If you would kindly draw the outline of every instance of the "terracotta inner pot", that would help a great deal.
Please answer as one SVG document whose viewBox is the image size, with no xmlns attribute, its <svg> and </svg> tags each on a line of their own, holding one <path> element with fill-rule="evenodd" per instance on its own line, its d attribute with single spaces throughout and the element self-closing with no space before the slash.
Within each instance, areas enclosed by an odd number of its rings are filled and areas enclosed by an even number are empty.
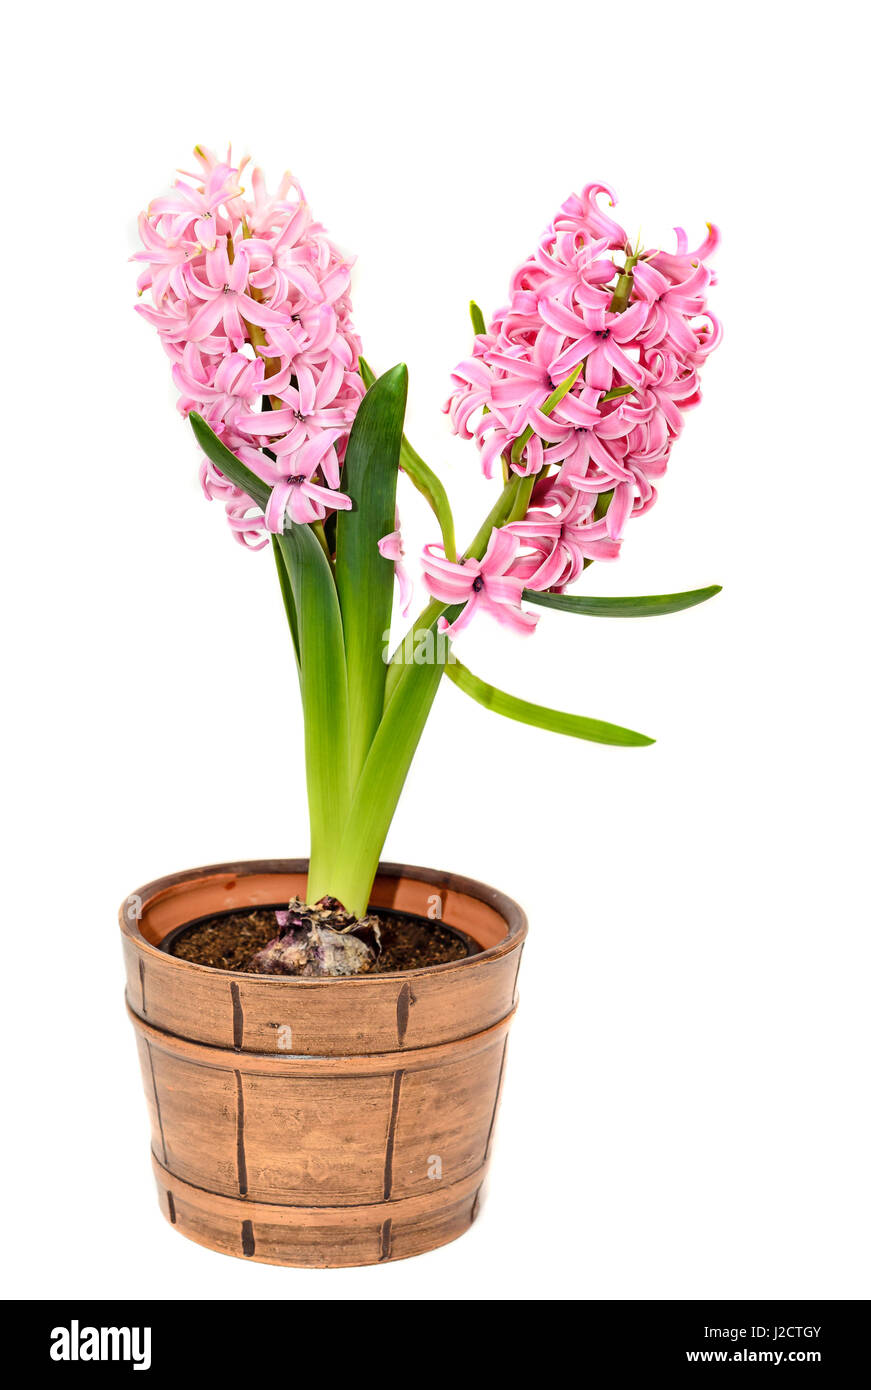
<svg viewBox="0 0 871 1390">
<path fill-rule="evenodd" d="M 136 1030 L 152 1126 L 152 1148 L 162 1209 L 179 1231 L 216 1250 L 273 1263 L 318 1266 L 374 1263 L 419 1253 L 457 1237 L 474 1219 L 489 1156 L 526 921 L 517 905 L 491 888 L 453 875 L 401 865 L 382 865 L 372 893 L 372 906 L 438 917 L 476 939 L 483 951 L 463 960 L 406 972 L 327 980 L 248 975 L 195 965 L 157 949 L 170 931 L 208 913 L 305 896 L 305 863 L 298 859 L 211 866 L 155 881 L 130 896 L 121 911 L 129 1010 Z"/>
</svg>

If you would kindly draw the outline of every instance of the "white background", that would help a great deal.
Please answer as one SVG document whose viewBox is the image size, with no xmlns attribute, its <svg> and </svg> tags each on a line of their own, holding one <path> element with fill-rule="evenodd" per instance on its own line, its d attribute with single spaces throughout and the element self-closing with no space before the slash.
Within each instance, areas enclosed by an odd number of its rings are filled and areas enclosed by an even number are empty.
<svg viewBox="0 0 871 1390">
<path fill-rule="evenodd" d="M 7 353 L 4 391 L 7 867 L 3 892 L 6 1157 L 3 1273 L 10 1295 L 344 1299 L 853 1298 L 869 1296 L 866 581 L 867 565 L 867 119 L 861 10 L 844 4 L 456 4 L 152 4 L 28 6 L 7 17 L 4 301 Z M 706 607 L 643 624 L 546 615 L 528 642 L 479 621 L 459 650 L 477 672 L 523 696 L 641 728 L 659 741 L 640 751 L 590 746 L 497 720 L 448 686 L 441 692 L 387 847 L 387 857 L 453 869 L 496 884 L 524 903 L 531 922 L 487 1205 L 461 1241 L 408 1263 L 345 1272 L 280 1270 L 218 1256 L 180 1239 L 158 1215 L 134 1042 L 124 1012 L 115 907 L 140 882 L 183 867 L 226 859 L 305 853 L 307 845 L 298 699 L 269 555 L 244 554 L 198 491 L 196 448 L 175 409 L 167 362 L 152 330 L 133 313 L 135 217 L 200 140 L 217 148 L 231 139 L 276 178 L 290 164 L 329 231 L 356 256 L 355 317 L 373 364 L 410 364 L 409 437 L 443 473 L 464 535 L 490 505 L 473 446 L 454 439 L 440 408 L 453 364 L 469 351 L 468 298 L 491 310 L 503 300 L 509 275 L 570 190 L 596 178 L 616 185 L 624 225 L 655 245 L 678 222 L 698 241 L 709 218 L 724 230 L 713 304 L 727 327 L 653 513 L 631 524 L 620 564 L 591 568 L 587 588 L 598 593 L 654 593 L 721 581 L 725 592 Z M 410 550 L 435 534 L 415 494 L 404 509 Z"/>
</svg>

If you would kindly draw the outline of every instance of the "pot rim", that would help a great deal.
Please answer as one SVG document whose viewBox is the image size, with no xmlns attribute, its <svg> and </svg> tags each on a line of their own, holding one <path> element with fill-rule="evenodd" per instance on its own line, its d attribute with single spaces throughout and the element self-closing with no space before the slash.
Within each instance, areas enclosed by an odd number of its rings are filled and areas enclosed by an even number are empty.
<svg viewBox="0 0 871 1390">
<path fill-rule="evenodd" d="M 139 898 L 143 911 L 149 903 L 182 884 L 204 878 L 234 875 L 240 878 L 259 873 L 307 873 L 308 858 L 291 859 L 260 859 L 211 864 L 177 872 L 151 881 L 131 892 L 119 907 L 119 920 L 123 936 L 132 941 L 138 951 L 185 971 L 203 972 L 209 976 L 235 980 L 255 980 L 270 987 L 321 988 L 336 986 L 363 988 L 381 985 L 387 979 L 406 979 L 459 970 L 499 958 L 520 945 L 526 937 L 528 926 L 526 914 L 518 903 L 500 891 L 480 881 L 452 872 L 387 861 L 379 863 L 376 878 L 408 878 L 458 892 L 482 902 L 494 910 L 506 924 L 506 936 L 494 945 L 459 960 L 403 971 L 319 979 L 290 976 L 254 975 L 244 971 L 229 971 L 188 961 L 164 951 L 147 940 L 141 932 L 138 919 L 129 920 L 127 909 L 131 900 Z"/>
</svg>

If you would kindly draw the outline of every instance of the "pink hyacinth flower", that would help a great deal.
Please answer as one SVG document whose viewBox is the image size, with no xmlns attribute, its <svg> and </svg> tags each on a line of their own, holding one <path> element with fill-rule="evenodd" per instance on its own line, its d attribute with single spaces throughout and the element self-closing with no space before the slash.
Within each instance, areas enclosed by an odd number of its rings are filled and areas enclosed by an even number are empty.
<svg viewBox="0 0 871 1390">
<path fill-rule="evenodd" d="M 584 308 L 579 315 L 557 301 L 543 298 L 539 301 L 539 311 L 545 323 L 563 334 L 569 341 L 551 363 L 551 373 L 565 375 L 586 359 L 584 373 L 586 385 L 607 391 L 612 387 L 615 370 L 622 382 L 638 386 L 644 382 L 644 373 L 638 363 L 630 358 L 624 348 L 635 341 L 647 322 L 648 310 L 645 304 L 634 304 L 622 314 L 609 312 L 605 307 Z"/>
<path fill-rule="evenodd" d="M 312 480 L 322 466 L 325 448 L 331 449 L 335 436 L 326 435 L 309 441 L 288 461 L 277 460 L 273 463 L 261 455 L 258 472 L 265 481 L 272 484 L 272 490 L 264 514 L 266 528 L 272 533 L 280 534 L 288 521 L 295 523 L 306 523 L 323 519 L 328 509 L 350 510 L 353 504 L 350 497 L 332 488 L 325 487 Z"/>
<path fill-rule="evenodd" d="M 520 605 L 524 585 L 523 580 L 506 574 L 518 550 L 518 540 L 504 530 L 494 529 L 482 561 L 469 558 L 454 563 L 447 560 L 441 547 L 430 545 L 424 548 L 423 565 L 425 582 L 430 593 L 439 600 L 450 605 L 464 604 L 463 610 L 450 625 L 444 617 L 439 619 L 438 630 L 453 637 L 466 627 L 476 611 L 487 611 L 500 623 L 524 634 L 530 633 L 537 626 L 538 616 L 524 611 Z"/>
<path fill-rule="evenodd" d="M 648 319 L 641 339 L 648 347 L 663 344 L 681 353 L 691 353 L 697 349 L 697 339 L 687 321 L 704 310 L 704 292 L 711 280 L 711 272 L 700 263 L 684 281 L 673 285 L 661 271 L 643 261 L 635 267 L 633 274 L 634 286 L 640 298 L 648 307 Z"/>
<path fill-rule="evenodd" d="M 171 234 L 174 239 L 180 239 L 192 228 L 195 239 L 204 250 L 211 251 L 215 249 L 220 231 L 216 216 L 221 205 L 242 193 L 236 181 L 236 171 L 227 164 L 217 164 L 209 170 L 204 186 L 199 189 L 178 180 L 170 194 L 153 200 L 148 209 L 148 217 L 167 215 L 171 218 Z"/>
<path fill-rule="evenodd" d="M 237 248 L 232 265 L 225 246 L 220 246 L 206 256 L 206 283 L 202 282 L 195 273 L 191 273 L 191 286 L 196 297 L 203 301 L 184 330 L 178 330 L 176 336 L 195 341 L 204 339 L 220 327 L 234 346 L 239 349 L 248 339 L 245 321 L 263 328 L 287 323 L 291 315 L 273 310 L 253 299 L 248 292 L 248 261 L 243 245 Z"/>
<path fill-rule="evenodd" d="M 520 556 L 511 567 L 511 575 L 523 578 L 524 587 L 538 591 L 553 589 L 560 591 L 580 576 L 588 560 L 606 561 L 618 558 L 621 542 L 610 535 L 607 518 L 596 519 L 594 513 L 597 495 L 578 493 L 558 481 L 549 484 L 525 518 L 506 527 L 529 552 Z M 554 505 L 558 509 L 554 512 L 548 509 Z"/>
<path fill-rule="evenodd" d="M 248 432 L 266 438 L 271 449 L 281 458 L 297 455 L 308 444 L 318 440 L 326 441 L 327 447 L 322 451 L 321 468 L 330 487 L 339 486 L 339 463 L 332 445 L 337 438 L 353 424 L 357 401 L 350 397 L 345 405 L 337 399 L 344 382 L 344 367 L 334 356 L 323 369 L 316 375 L 302 357 L 294 362 L 295 387 L 285 383 L 274 392 L 287 407 L 240 417 L 238 424 Z"/>
<path fill-rule="evenodd" d="M 231 352 L 219 359 L 217 371 L 211 363 L 206 364 L 195 343 L 187 343 L 180 362 L 173 365 L 172 373 L 174 382 L 182 393 L 178 403 L 179 410 L 186 415 L 192 410 L 200 412 L 214 430 L 219 422 L 235 426 L 246 410 L 263 395 L 282 389 L 290 380 L 290 368 L 266 380 L 264 362 L 260 359 L 253 360 L 240 353 Z"/>
</svg>

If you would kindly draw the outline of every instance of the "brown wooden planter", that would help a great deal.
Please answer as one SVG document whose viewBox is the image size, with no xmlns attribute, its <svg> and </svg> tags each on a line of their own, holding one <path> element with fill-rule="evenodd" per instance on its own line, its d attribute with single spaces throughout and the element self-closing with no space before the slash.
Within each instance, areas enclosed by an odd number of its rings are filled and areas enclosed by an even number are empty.
<svg viewBox="0 0 871 1390">
<path fill-rule="evenodd" d="M 209 866 L 155 880 L 131 895 L 121 909 L 128 1007 L 136 1032 L 152 1128 L 152 1154 L 162 1211 L 182 1234 L 217 1251 L 274 1264 L 329 1267 L 387 1262 L 427 1251 L 458 1237 L 475 1219 L 491 1146 L 526 920 L 514 901 L 474 880 L 406 865 L 382 864 L 373 889 L 372 905 L 426 915 L 435 907 L 443 920 L 471 935 L 485 949 L 469 959 L 402 973 L 323 980 L 227 973 L 162 953 L 158 946 L 174 928 L 211 912 L 282 901 L 305 893 L 306 860 L 268 860 Z"/>
</svg>

